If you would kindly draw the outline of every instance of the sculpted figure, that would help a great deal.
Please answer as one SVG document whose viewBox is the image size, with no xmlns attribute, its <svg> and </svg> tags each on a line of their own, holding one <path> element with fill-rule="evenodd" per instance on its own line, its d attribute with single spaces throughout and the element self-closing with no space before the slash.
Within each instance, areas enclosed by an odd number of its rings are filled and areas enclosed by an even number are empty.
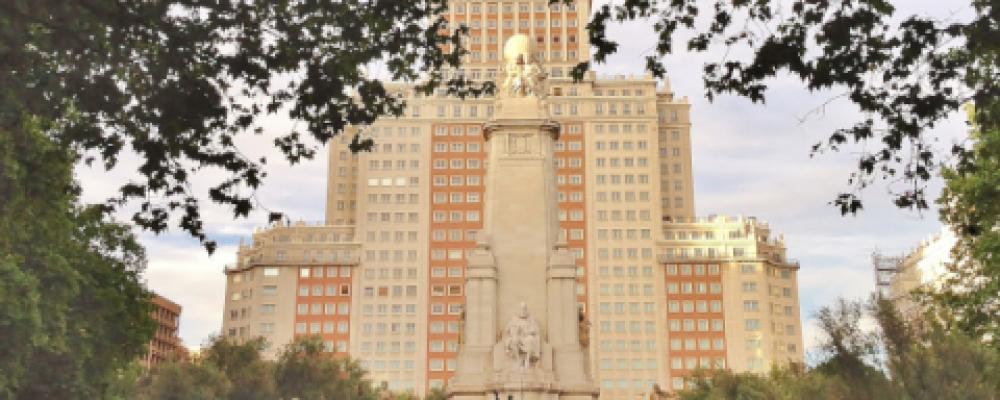
<svg viewBox="0 0 1000 400">
<path fill-rule="evenodd" d="M 518 34 L 508 39 L 504 47 L 504 54 L 505 64 L 503 69 L 504 77 L 501 94 L 510 97 L 544 96 L 543 83 L 545 74 L 541 67 L 531 59 L 531 41 L 526 35 Z"/>
<path fill-rule="evenodd" d="M 526 369 L 530 367 L 539 360 L 541 353 L 541 341 L 538 323 L 530 317 L 526 304 L 522 302 L 520 305 L 520 310 L 519 314 L 510 320 L 507 324 L 504 330 L 503 342 L 505 350 L 511 365 L 522 369 Z"/>
</svg>

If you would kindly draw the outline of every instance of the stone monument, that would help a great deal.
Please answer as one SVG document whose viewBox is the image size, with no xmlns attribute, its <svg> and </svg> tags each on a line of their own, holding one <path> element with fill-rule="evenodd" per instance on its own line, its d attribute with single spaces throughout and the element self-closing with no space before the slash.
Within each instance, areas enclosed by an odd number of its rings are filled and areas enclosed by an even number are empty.
<svg viewBox="0 0 1000 400">
<path fill-rule="evenodd" d="M 580 338 L 583 324 L 576 301 L 576 269 L 574 256 L 560 240 L 553 149 L 559 134 L 559 125 L 550 119 L 544 97 L 546 92 L 544 68 L 532 57 L 531 40 L 522 33 L 511 37 L 504 46 L 504 62 L 494 117 L 484 128 L 488 156 L 487 161 L 484 228 L 469 259 L 466 286 L 466 307 L 463 317 L 462 336 L 456 373 L 448 387 L 448 398 L 456 400 L 594 400 L 599 393 L 588 370 L 586 338 Z"/>
</svg>

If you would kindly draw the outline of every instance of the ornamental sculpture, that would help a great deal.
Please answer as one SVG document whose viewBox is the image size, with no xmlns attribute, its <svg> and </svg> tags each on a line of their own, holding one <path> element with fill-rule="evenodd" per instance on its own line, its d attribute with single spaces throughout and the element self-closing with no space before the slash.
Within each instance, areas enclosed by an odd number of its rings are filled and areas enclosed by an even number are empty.
<svg viewBox="0 0 1000 400">
<path fill-rule="evenodd" d="M 530 317 L 526 303 L 522 302 L 520 306 L 520 312 L 507 323 L 503 333 L 502 342 L 509 361 L 509 365 L 523 370 L 531 367 L 540 359 L 541 351 L 541 343 L 539 326 L 537 322 Z"/>
<path fill-rule="evenodd" d="M 517 34 L 508 39 L 504 47 L 504 54 L 505 64 L 502 71 L 504 80 L 501 86 L 503 95 L 510 97 L 541 97 L 545 95 L 544 84 L 545 74 L 542 68 L 531 56 L 531 41 L 525 34 Z"/>
</svg>

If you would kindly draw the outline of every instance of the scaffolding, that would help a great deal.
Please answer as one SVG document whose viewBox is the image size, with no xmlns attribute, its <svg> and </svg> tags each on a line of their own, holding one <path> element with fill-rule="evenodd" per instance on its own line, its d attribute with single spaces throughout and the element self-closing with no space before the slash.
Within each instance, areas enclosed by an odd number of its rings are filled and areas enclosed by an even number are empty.
<svg viewBox="0 0 1000 400">
<path fill-rule="evenodd" d="M 882 254 L 879 250 L 875 250 L 872 254 L 872 264 L 876 287 L 876 292 L 879 297 L 884 298 L 889 297 L 891 283 L 893 277 L 899 270 L 906 256 L 896 255 L 898 256 L 889 256 Z"/>
</svg>

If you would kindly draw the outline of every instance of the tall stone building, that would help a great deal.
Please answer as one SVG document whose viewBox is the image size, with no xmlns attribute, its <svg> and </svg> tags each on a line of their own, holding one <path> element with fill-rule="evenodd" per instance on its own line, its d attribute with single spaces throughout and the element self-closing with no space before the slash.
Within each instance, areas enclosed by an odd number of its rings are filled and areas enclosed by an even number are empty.
<svg viewBox="0 0 1000 400">
<path fill-rule="evenodd" d="M 689 108 L 686 98 L 675 96 L 668 83 L 647 77 L 621 76 L 601 78 L 590 72 L 579 84 L 567 76 L 570 68 L 590 54 L 585 27 L 590 11 L 590 1 L 549 5 L 547 1 L 454 1 L 448 19 L 470 27 L 468 59 L 462 73 L 474 79 L 496 80 L 501 66 L 502 44 L 516 33 L 526 34 L 548 73 L 545 107 L 562 129 L 553 147 L 559 238 L 576 261 L 576 298 L 589 323 L 590 367 L 605 399 L 634 398 L 648 394 L 654 384 L 667 388 L 683 386 L 683 376 L 696 365 L 724 366 L 740 370 L 766 370 L 770 364 L 802 360 L 796 285 L 797 265 L 784 259 L 784 248 L 764 224 L 748 218 L 695 219 L 692 173 Z M 404 116 L 350 129 L 330 144 L 326 219 L 323 223 L 285 222 L 258 231 L 239 250 L 236 263 L 227 267 L 227 296 L 223 334 L 240 339 L 263 336 L 271 342 L 270 355 L 296 335 L 321 334 L 331 352 L 361 359 L 376 381 L 386 381 L 391 389 L 419 392 L 444 385 L 455 375 L 466 295 L 468 257 L 475 251 L 485 217 L 486 161 L 484 126 L 497 112 L 494 98 L 458 99 L 438 94 L 422 97 L 405 85 L 389 86 L 409 103 Z M 351 155 L 346 146 L 355 134 L 374 139 L 373 151 Z"/>
</svg>

